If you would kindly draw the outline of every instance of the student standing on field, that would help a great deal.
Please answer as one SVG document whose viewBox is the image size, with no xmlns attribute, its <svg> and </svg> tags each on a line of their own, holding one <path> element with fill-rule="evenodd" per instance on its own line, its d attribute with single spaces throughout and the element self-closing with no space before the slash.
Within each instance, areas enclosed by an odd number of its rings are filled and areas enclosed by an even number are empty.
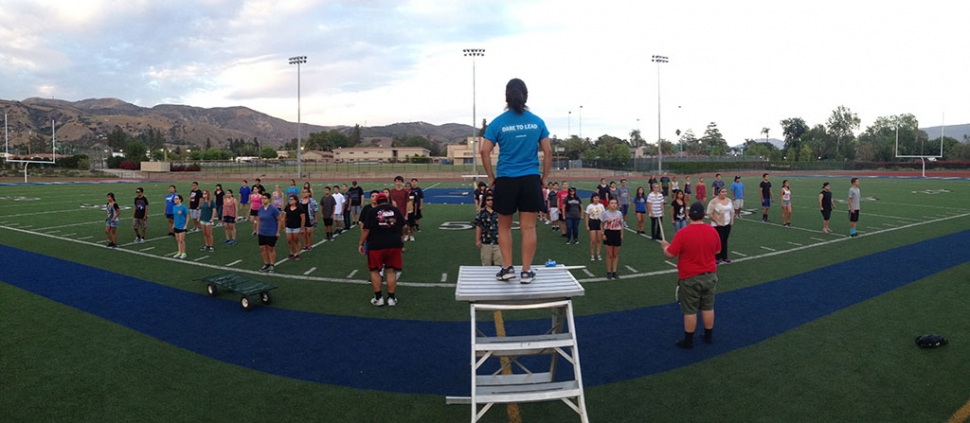
<svg viewBox="0 0 970 423">
<path fill-rule="evenodd" d="M 659 181 L 661 186 L 661 192 L 665 198 L 669 196 L 670 190 L 669 192 L 670 186 L 670 179 L 667 175 L 667 171 L 664 171 Z"/>
<path fill-rule="evenodd" d="M 165 199 L 165 216 L 168 221 L 169 225 L 169 232 L 168 236 L 175 236 L 174 229 L 174 215 L 173 208 L 175 204 L 175 197 L 179 194 L 177 194 L 175 185 L 170 185 L 168 189 L 168 193 Z"/>
<path fill-rule="evenodd" d="M 278 209 L 271 204 L 271 195 L 264 192 L 261 196 L 260 206 L 258 210 L 257 220 L 259 220 L 258 233 L 258 243 L 264 264 L 259 270 L 261 272 L 275 272 L 276 253 L 275 249 L 279 236 L 280 229 L 283 225 L 283 216 L 279 209 Z"/>
<path fill-rule="evenodd" d="M 288 188 L 286 189 L 286 193 L 285 198 L 287 203 L 289 203 L 289 198 L 292 197 L 300 198 L 300 189 L 296 185 L 295 179 L 290 179 Z"/>
<path fill-rule="evenodd" d="M 562 201 L 563 207 L 561 215 L 565 219 L 563 227 L 566 228 L 566 244 L 568 245 L 571 239 L 574 245 L 578 245 L 578 235 L 579 223 L 583 216 L 582 205 L 582 201 L 578 196 L 575 188 L 569 188 L 567 195 Z"/>
<path fill-rule="evenodd" d="M 598 195 L 594 193 L 591 197 L 590 202 L 586 209 L 586 228 L 590 236 L 590 245 L 591 261 L 598 260 L 602 260 L 601 252 L 602 246 L 602 215 L 605 209 L 599 200 Z"/>
<path fill-rule="evenodd" d="M 735 218 L 740 218 L 742 209 L 744 204 L 744 185 L 741 181 L 741 177 L 735 175 L 734 182 L 730 188 L 732 193 L 733 197 L 734 214 Z"/>
<path fill-rule="evenodd" d="M 349 188 L 348 193 L 350 197 L 350 208 L 352 225 L 357 225 L 361 222 L 360 218 L 363 204 L 364 191 L 362 187 L 358 185 L 358 181 L 352 181 L 351 187 Z"/>
<path fill-rule="evenodd" d="M 782 201 L 781 207 L 782 209 L 782 223 L 783 227 L 791 227 L 792 208 L 791 199 L 791 190 L 789 185 L 788 180 L 783 180 L 781 190 L 780 188 Z"/>
<path fill-rule="evenodd" d="M 262 196 L 264 192 L 262 185 L 255 185 L 251 192 L 249 199 L 250 200 L 249 213 L 252 229 L 252 236 L 256 236 L 259 229 L 259 225 L 260 221 L 259 216 L 259 210 L 261 206 Z"/>
<path fill-rule="evenodd" d="M 214 242 L 212 233 L 214 225 L 217 220 L 215 201 L 208 190 L 204 190 L 200 200 L 200 222 L 203 234 L 204 244 L 200 251 L 214 252 Z"/>
<path fill-rule="evenodd" d="M 560 212 L 558 196 L 559 191 L 559 187 L 558 183 L 552 183 L 547 193 L 548 215 L 548 221 L 552 224 L 551 228 L 554 232 L 560 229 Z"/>
<path fill-rule="evenodd" d="M 324 187 L 324 192 L 320 202 L 322 214 L 322 218 L 325 228 L 325 239 L 329 241 L 333 240 L 333 229 L 336 206 L 336 200 L 331 193 L 331 187 Z"/>
<path fill-rule="evenodd" d="M 705 329 L 704 341 L 709 344 L 713 342 L 714 317 L 714 300 L 717 281 L 715 255 L 721 250 L 719 238 L 715 230 L 703 222 L 705 211 L 703 204 L 696 201 L 689 209 L 690 224 L 678 233 L 670 245 L 665 241 L 660 244 L 666 258 L 679 257 L 677 265 L 678 271 L 678 283 L 677 296 L 684 318 L 684 338 L 676 343 L 678 347 L 686 349 L 693 348 L 693 339 L 697 324 L 697 312 L 700 311 Z"/>
<path fill-rule="evenodd" d="M 597 192 L 600 203 L 604 206 L 604 210 L 608 206 L 608 202 L 610 198 L 610 190 L 605 178 L 601 178 L 600 184 L 597 188 Z"/>
<path fill-rule="evenodd" d="M 603 213 L 602 217 L 604 240 L 607 256 L 606 264 L 607 272 L 607 279 L 618 279 L 617 268 L 619 251 L 622 244 L 624 228 L 624 221 L 622 212 L 618 210 L 618 202 L 615 198 L 610 200 L 610 208 Z"/>
<path fill-rule="evenodd" d="M 674 190 L 673 193 L 674 199 L 671 204 L 671 220 L 673 221 L 673 225 L 675 229 L 675 234 L 685 227 L 687 224 L 687 201 L 684 192 L 679 190 Z"/>
<path fill-rule="evenodd" d="M 651 239 L 656 240 L 661 240 L 662 238 L 661 227 L 664 210 L 664 197 L 660 190 L 659 184 L 653 184 L 651 193 L 647 195 L 648 210 L 651 221 Z"/>
<path fill-rule="evenodd" d="M 689 175 L 685 177 L 685 184 L 684 189 L 685 197 L 689 200 L 692 193 L 690 177 Z"/>
<path fill-rule="evenodd" d="M 763 176 L 763 181 L 759 184 L 759 189 L 763 210 L 763 216 L 762 221 L 766 223 L 769 222 L 768 216 L 769 210 L 771 204 L 772 194 L 771 190 L 772 186 L 768 179 L 769 179 L 769 175 L 766 172 Z"/>
<path fill-rule="evenodd" d="M 643 187 L 638 187 L 634 197 L 635 211 L 637 219 L 637 234 L 644 234 L 644 228 L 645 216 L 647 212 L 647 197 Z"/>
<path fill-rule="evenodd" d="M 216 206 L 216 226 L 222 226 L 222 219 L 224 203 L 224 199 L 225 193 L 221 184 L 217 184 L 215 188 L 214 195 Z"/>
<path fill-rule="evenodd" d="M 145 242 L 145 238 L 147 234 L 148 209 L 149 201 L 143 194 L 143 188 L 136 188 L 136 196 L 134 202 L 133 229 L 136 235 L 135 242 Z"/>
<path fill-rule="evenodd" d="M 698 183 L 696 187 L 696 199 L 702 203 L 706 203 L 707 198 L 706 191 L 706 186 L 704 182 L 704 177 L 699 177 Z"/>
<path fill-rule="evenodd" d="M 305 209 L 300 203 L 297 196 L 289 196 L 286 206 L 284 208 L 284 217 L 286 238 L 289 253 L 288 258 L 296 260 L 300 260 L 301 244 L 302 233 L 306 225 L 306 216 Z"/>
<path fill-rule="evenodd" d="M 726 190 L 721 190 L 718 195 L 708 204 L 707 213 L 720 238 L 720 253 L 716 256 L 718 264 L 723 263 L 730 264 L 731 260 L 728 257 L 728 241 L 733 223 L 733 205 L 726 195 Z"/>
<path fill-rule="evenodd" d="M 480 255 L 482 266 L 502 266 L 501 252 L 498 246 L 498 215 L 492 207 L 493 201 L 493 194 L 486 194 L 484 200 L 486 207 L 480 211 L 476 219 L 476 247 L 480 249 Z"/>
<path fill-rule="evenodd" d="M 311 251 L 313 244 L 313 233 L 317 223 L 317 217 L 319 210 L 319 206 L 315 199 L 313 198 L 311 190 L 306 189 L 302 192 L 303 198 L 300 203 L 306 214 L 306 223 L 304 228 L 302 237 L 303 243 L 302 251 Z"/>
<path fill-rule="evenodd" d="M 830 233 L 834 232 L 829 227 L 829 222 L 832 212 L 835 208 L 829 182 L 824 182 L 822 188 L 822 190 L 819 195 L 819 205 L 823 220 L 823 227 L 822 231 L 825 233 Z"/>
<path fill-rule="evenodd" d="M 184 260 L 187 257 L 185 244 L 185 236 L 188 228 L 189 210 L 183 202 L 183 198 L 180 194 L 176 194 L 174 200 L 175 204 L 173 206 L 173 226 L 174 236 L 176 240 L 178 249 L 175 258 L 182 259 Z"/>
<path fill-rule="evenodd" d="M 201 210 L 200 205 L 202 197 L 202 193 L 197 182 L 193 182 L 190 194 L 189 206 L 191 218 L 193 221 L 193 232 L 197 232 L 201 230 L 200 225 Z"/>
<path fill-rule="evenodd" d="M 527 110 L 528 91 L 524 82 L 516 78 L 507 83 L 505 92 L 508 110 L 493 120 L 487 127 L 480 151 L 483 166 L 493 185 L 494 208 L 499 215 L 499 243 L 503 259 L 503 268 L 495 277 L 500 280 L 506 281 L 514 279 L 512 233 L 511 229 L 515 213 L 519 212 L 520 233 L 522 238 L 521 253 L 522 264 L 519 281 L 525 284 L 533 282 L 536 273 L 530 268 L 536 249 L 536 227 L 537 214 L 542 208 L 542 189 L 551 167 L 552 153 L 548 130 L 543 120 Z M 495 146 L 499 146 L 499 155 L 495 172 L 489 159 Z M 538 154 L 540 148 L 544 154 L 541 169 Z"/>
<path fill-rule="evenodd" d="M 248 180 L 243 180 L 243 183 L 239 190 L 239 199 L 238 203 L 239 205 L 238 209 L 241 211 L 245 211 L 249 210 L 249 206 L 250 198 L 252 191 L 248 184 Z M 246 220 L 246 216 L 242 215 L 240 220 Z"/>
<path fill-rule="evenodd" d="M 396 296 L 397 271 L 403 271 L 403 263 L 402 256 L 403 244 L 401 236 L 404 219 L 398 208 L 391 205 L 387 195 L 382 193 L 376 196 L 377 205 L 364 217 L 358 249 L 359 254 L 367 256 L 370 275 L 374 296 L 370 301 L 372 305 L 379 307 L 386 304 L 393 307 L 399 302 Z M 386 269 L 387 297 L 386 302 L 382 295 L 382 280 L 381 269 Z"/>
<path fill-rule="evenodd" d="M 233 190 L 226 190 L 223 207 L 223 217 L 222 217 L 225 229 L 225 238 L 224 243 L 232 245 L 236 245 L 236 231 L 235 227 L 239 208 L 239 204 L 233 195 Z"/>
<path fill-rule="evenodd" d="M 339 235 L 347 229 L 350 229 L 344 227 L 344 211 L 346 202 L 346 198 L 340 191 L 339 185 L 334 185 L 332 189 L 332 195 L 335 201 L 334 212 L 333 218 L 336 224 L 335 234 Z"/>
<path fill-rule="evenodd" d="M 861 193 L 859 187 L 859 178 L 852 178 L 851 181 L 852 186 L 849 190 L 848 201 L 850 228 L 850 236 L 854 237 L 858 236 L 856 227 L 859 219 L 861 198 Z"/>
<path fill-rule="evenodd" d="M 411 182 L 412 191 L 415 195 L 415 228 L 417 232 L 421 232 L 420 226 L 420 222 L 423 216 L 424 194 L 423 189 L 418 186 L 418 179 L 412 177 Z"/>
<path fill-rule="evenodd" d="M 725 188 L 725 183 L 721 178 L 721 174 L 717 173 L 714 180 L 711 185 L 712 196 L 716 198 L 720 191 Z"/>
<path fill-rule="evenodd" d="M 619 202 L 619 206 L 624 218 L 623 223 L 624 223 L 624 227 L 628 227 L 626 220 L 630 203 L 630 189 L 627 185 L 627 181 L 625 178 L 620 180 L 620 185 L 617 189 L 618 196 Z"/>
<path fill-rule="evenodd" d="M 568 225 L 565 205 L 564 200 L 569 196 L 569 185 L 567 181 L 562 181 L 561 188 L 557 195 L 558 206 L 560 211 L 560 228 L 562 236 L 567 238 L 567 243 L 570 238 L 568 235 L 567 227 Z M 578 220 L 576 228 L 578 231 Z M 582 216 L 576 216 L 580 218 Z"/>
<path fill-rule="evenodd" d="M 107 201 L 105 208 L 107 216 L 106 217 L 106 222 L 105 231 L 107 238 L 107 247 L 112 248 L 117 248 L 117 231 L 120 215 L 120 207 L 116 201 L 113 193 L 108 193 L 106 197 Z"/>
</svg>

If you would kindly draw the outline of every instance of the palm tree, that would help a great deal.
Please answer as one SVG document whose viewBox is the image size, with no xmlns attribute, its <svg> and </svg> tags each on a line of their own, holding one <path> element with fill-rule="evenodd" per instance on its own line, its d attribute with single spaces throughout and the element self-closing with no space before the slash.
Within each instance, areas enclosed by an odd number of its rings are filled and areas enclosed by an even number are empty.
<svg viewBox="0 0 970 423">
<path fill-rule="evenodd" d="M 768 127 L 763 127 L 763 130 L 762 128 L 761 133 L 765 135 L 765 142 L 767 143 L 770 130 L 770 128 Z"/>
</svg>

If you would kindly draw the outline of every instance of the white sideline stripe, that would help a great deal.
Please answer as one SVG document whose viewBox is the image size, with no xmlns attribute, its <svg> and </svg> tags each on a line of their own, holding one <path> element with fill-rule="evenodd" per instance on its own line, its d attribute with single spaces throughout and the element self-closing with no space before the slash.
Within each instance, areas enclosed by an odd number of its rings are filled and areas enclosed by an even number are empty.
<svg viewBox="0 0 970 423">
<path fill-rule="evenodd" d="M 761 246 L 760 246 L 760 248 L 768 251 L 772 251 L 773 252 L 778 250 L 770 248 L 769 247 Z"/>
<path fill-rule="evenodd" d="M 629 265 L 625 265 L 625 267 L 629 270 L 634 273 L 637 273 L 638 271 L 630 266 Z"/>
<path fill-rule="evenodd" d="M 358 269 L 355 269 L 349 273 L 346 278 L 349 279 L 353 278 L 353 277 L 358 271 Z"/>
<path fill-rule="evenodd" d="M 677 265 L 669 261 L 665 261 L 663 262 L 675 268 L 677 267 Z"/>
<path fill-rule="evenodd" d="M 303 273 L 303 275 L 308 275 L 317 269 L 315 268 L 317 267 L 311 267 L 310 269 Z"/>
<path fill-rule="evenodd" d="M 422 189 L 430 189 L 435 187 L 441 184 L 441 182 L 437 183 L 436 183 L 428 187 Z"/>
<path fill-rule="evenodd" d="M 747 255 L 741 253 L 736 251 L 732 251 L 733 254 L 743 257 L 747 257 Z"/>
<path fill-rule="evenodd" d="M 245 270 L 237 269 L 237 273 L 256 275 L 264 278 L 270 277 L 293 280 L 308 280 L 363 285 L 370 285 L 370 280 L 358 280 L 283 274 L 278 273 L 267 274 L 252 270 Z M 742 262 L 748 260 L 753 260 L 781 255 L 840 242 L 849 241 L 853 238 L 843 237 L 781 251 L 771 252 L 755 256 L 740 258 L 733 262 Z M 144 257 L 197 266 L 208 269 L 225 270 L 226 267 L 196 262 L 187 262 L 168 256 L 162 256 L 126 249 L 117 249 L 120 253 L 132 254 Z M 78 239 L 67 238 L 0 225 L 1 229 L 84 245 L 103 248 L 103 245 Z M 970 211 L 962 214 L 942 219 L 918 222 L 870 233 L 862 234 L 858 237 L 867 237 L 889 232 L 902 230 L 948 220 L 952 220 L 970 216 Z M 449 283 L 429 283 L 397 282 L 401 286 L 423 288 L 448 288 L 453 289 L 457 284 Z M 645 277 L 665 275 L 676 273 L 677 268 L 629 275 L 625 275 L 624 280 L 631 280 L 641 277 Z M 591 278 L 578 280 L 582 283 L 589 283 L 606 281 L 606 277 L 596 278 L 587 269 L 583 269 Z"/>
<path fill-rule="evenodd" d="M 196 262 L 203 260 L 209 257 L 208 255 L 194 259 L 193 261 Z"/>
<path fill-rule="evenodd" d="M 79 240 L 84 240 L 92 238 L 94 236 L 85 236 L 87 237 L 83 237 L 76 239 Z"/>
<path fill-rule="evenodd" d="M 226 265 L 225 267 L 230 267 L 235 265 L 236 264 L 240 263 L 243 260 L 239 259 L 241 260 L 237 260 Z"/>
<path fill-rule="evenodd" d="M 440 282 L 446 282 L 447 280 L 447 273 L 442 273 L 441 279 Z"/>
<path fill-rule="evenodd" d="M 585 274 L 590 277 L 592 277 L 595 275 L 592 272 L 587 269 L 583 268 L 585 269 L 582 269 Z"/>
<path fill-rule="evenodd" d="M 153 249 L 156 247 L 149 247 L 144 249 L 138 250 L 143 252 L 145 251 L 148 251 Z"/>
<path fill-rule="evenodd" d="M 789 244 L 797 246 L 802 246 L 804 245 L 799 243 L 788 241 Z"/>
</svg>

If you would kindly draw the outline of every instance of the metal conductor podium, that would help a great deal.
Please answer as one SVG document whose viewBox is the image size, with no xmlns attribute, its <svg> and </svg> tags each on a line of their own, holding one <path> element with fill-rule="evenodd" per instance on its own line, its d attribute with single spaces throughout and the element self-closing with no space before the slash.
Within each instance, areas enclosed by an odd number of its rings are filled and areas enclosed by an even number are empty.
<svg viewBox="0 0 970 423">
<path fill-rule="evenodd" d="M 495 280 L 496 267 L 461 266 L 455 296 L 456 300 L 470 302 L 471 330 L 471 397 L 446 397 L 447 404 L 471 404 L 471 422 L 476 423 L 495 403 L 519 403 L 561 400 L 579 415 L 582 422 L 588 422 L 571 297 L 584 295 L 584 289 L 566 267 L 533 267 L 538 276 L 532 284 L 521 284 L 517 279 L 507 282 Z M 496 325 L 496 336 L 489 336 L 478 327 L 477 312 L 496 312 L 497 322 L 501 311 L 550 309 L 552 316 L 550 328 L 543 333 L 505 335 L 503 325 Z M 548 354 L 550 363 L 548 371 L 531 371 L 518 358 Z M 556 367 L 559 356 L 573 365 L 573 378 L 566 380 L 557 380 Z M 484 365 L 496 359 L 501 361 L 497 371 L 480 373 Z M 516 275 L 522 270 L 516 267 Z"/>
</svg>

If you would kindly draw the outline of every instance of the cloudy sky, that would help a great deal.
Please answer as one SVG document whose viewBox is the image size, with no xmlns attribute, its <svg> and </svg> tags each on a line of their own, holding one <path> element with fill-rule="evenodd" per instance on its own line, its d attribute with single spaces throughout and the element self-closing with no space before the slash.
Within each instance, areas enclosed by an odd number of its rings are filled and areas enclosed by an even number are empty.
<svg viewBox="0 0 970 423">
<path fill-rule="evenodd" d="M 670 57 L 660 70 L 662 136 L 674 140 L 676 128 L 701 134 L 708 123 L 716 121 L 731 145 L 759 137 L 762 127 L 771 127 L 770 136 L 781 138 L 780 119 L 802 116 L 811 125 L 824 122 L 834 108 L 843 104 L 859 114 L 864 127 L 881 115 L 915 113 L 922 126 L 947 124 L 970 123 L 970 1 L 787 1 L 477 0 L 353 0 L 0 0 L 0 98 L 11 100 L 39 97 L 73 100 L 113 97 L 147 107 L 167 103 L 207 107 L 243 106 L 296 122 L 297 68 L 286 59 L 299 55 L 309 56 L 302 68 L 302 121 L 323 125 L 382 125 L 397 122 L 472 123 L 472 60 L 462 55 L 463 48 L 486 48 L 485 56 L 476 60 L 478 121 L 503 112 L 505 83 L 512 77 L 523 78 L 530 91 L 529 105 L 559 138 L 580 134 L 580 110 L 584 138 L 606 133 L 624 138 L 638 126 L 648 140 L 656 140 L 658 128 L 658 66 L 650 61 L 653 54 Z"/>
</svg>

